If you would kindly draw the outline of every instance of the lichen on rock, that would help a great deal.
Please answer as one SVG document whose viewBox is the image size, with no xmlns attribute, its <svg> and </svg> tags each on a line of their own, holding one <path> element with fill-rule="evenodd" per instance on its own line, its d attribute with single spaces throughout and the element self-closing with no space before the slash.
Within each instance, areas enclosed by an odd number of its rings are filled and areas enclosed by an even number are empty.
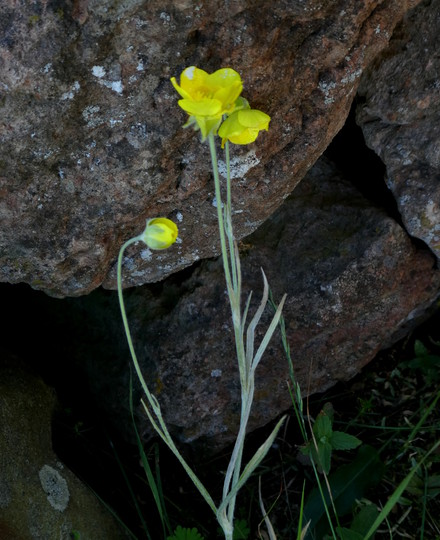
<svg viewBox="0 0 440 540">
<path fill-rule="evenodd" d="M 67 482 L 59 472 L 54 468 L 48 465 L 44 465 L 39 471 L 39 476 L 42 487 L 47 496 L 48 501 L 53 508 L 61 512 L 66 509 L 69 501 L 70 495 Z"/>
</svg>

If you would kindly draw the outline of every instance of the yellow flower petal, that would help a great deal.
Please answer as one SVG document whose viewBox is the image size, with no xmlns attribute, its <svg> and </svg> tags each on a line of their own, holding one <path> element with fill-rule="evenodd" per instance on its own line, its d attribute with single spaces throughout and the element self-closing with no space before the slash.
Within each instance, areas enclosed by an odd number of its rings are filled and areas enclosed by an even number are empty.
<svg viewBox="0 0 440 540">
<path fill-rule="evenodd" d="M 242 84 L 240 75 L 236 71 L 231 68 L 222 68 L 208 76 L 209 78 L 210 85 L 220 87 L 226 87 L 231 86 L 237 83 Z"/>
<path fill-rule="evenodd" d="M 258 130 L 246 129 L 239 134 L 230 136 L 227 140 L 234 144 L 240 145 L 244 145 L 249 144 L 255 141 L 258 136 L 259 132 Z M 223 146 L 224 146 L 223 140 L 222 142 Z"/>
<path fill-rule="evenodd" d="M 245 108 L 234 111 L 223 123 L 218 130 L 218 134 L 222 139 L 222 148 L 227 140 L 234 144 L 244 145 L 255 141 L 258 135 L 259 131 L 268 129 L 270 117 L 261 111 Z"/>
<path fill-rule="evenodd" d="M 208 73 L 194 66 L 190 66 L 192 67 L 187 68 L 182 72 L 180 80 L 180 84 L 184 91 L 193 96 L 196 93 L 204 89 L 208 91 L 209 87 L 208 83 L 209 75 Z"/>
<path fill-rule="evenodd" d="M 174 77 L 170 80 L 173 86 L 183 99 L 179 100 L 179 106 L 191 116 L 188 124 L 196 125 L 200 130 L 204 139 L 211 132 L 216 133 L 223 115 L 230 114 L 235 110 L 236 104 L 243 87 L 240 75 L 231 68 L 222 68 L 211 74 L 192 65 L 181 73 L 180 86 Z"/>
<path fill-rule="evenodd" d="M 238 111 L 238 119 L 240 124 L 246 127 L 250 128 L 254 128 L 260 130 L 267 130 L 270 120 L 270 116 L 259 110 L 247 109 L 249 110 L 242 110 Z"/>
<path fill-rule="evenodd" d="M 227 118 L 222 124 L 219 129 L 218 134 L 220 137 L 229 139 L 232 136 L 240 134 L 244 128 L 239 120 L 238 112 L 235 112 Z"/>
<path fill-rule="evenodd" d="M 216 116 L 221 115 L 222 103 L 216 99 L 206 99 L 202 101 L 195 101 L 188 99 L 183 99 L 178 101 L 178 105 L 190 115 L 199 116 Z"/>
</svg>

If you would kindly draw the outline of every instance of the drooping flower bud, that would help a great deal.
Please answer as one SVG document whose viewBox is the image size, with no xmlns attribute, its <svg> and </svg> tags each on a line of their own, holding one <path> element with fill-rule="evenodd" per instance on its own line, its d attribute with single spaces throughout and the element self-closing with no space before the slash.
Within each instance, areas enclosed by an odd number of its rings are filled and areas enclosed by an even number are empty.
<svg viewBox="0 0 440 540">
<path fill-rule="evenodd" d="M 174 222 L 167 218 L 155 218 L 147 221 L 145 230 L 139 237 L 150 249 L 157 250 L 162 250 L 168 248 L 176 241 L 178 234 L 178 228 Z"/>
</svg>

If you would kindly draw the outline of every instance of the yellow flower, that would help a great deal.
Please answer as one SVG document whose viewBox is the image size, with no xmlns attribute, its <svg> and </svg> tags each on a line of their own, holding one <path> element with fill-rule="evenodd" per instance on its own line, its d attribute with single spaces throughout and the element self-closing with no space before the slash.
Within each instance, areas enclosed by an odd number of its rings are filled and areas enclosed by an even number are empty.
<svg viewBox="0 0 440 540">
<path fill-rule="evenodd" d="M 178 104 L 190 117 L 187 125 L 196 125 L 200 130 L 204 140 L 210 132 L 216 133 L 222 119 L 223 115 L 232 113 L 235 108 L 235 103 L 241 92 L 243 87 L 240 75 L 231 68 L 222 68 L 211 74 L 193 66 L 187 68 L 182 72 L 179 85 L 174 77 L 170 80 L 181 97 Z"/>
<path fill-rule="evenodd" d="M 159 250 L 165 249 L 171 246 L 176 241 L 178 234 L 178 230 L 176 224 L 172 221 L 166 218 L 155 218 L 147 221 L 145 229 L 140 238 L 150 249 Z"/>
<path fill-rule="evenodd" d="M 222 139 L 222 148 L 227 140 L 234 144 L 245 145 L 255 141 L 258 135 L 261 130 L 268 130 L 270 120 L 270 116 L 259 110 L 250 109 L 245 103 L 244 108 L 234 111 L 223 123 L 220 127 L 218 134 Z"/>
</svg>

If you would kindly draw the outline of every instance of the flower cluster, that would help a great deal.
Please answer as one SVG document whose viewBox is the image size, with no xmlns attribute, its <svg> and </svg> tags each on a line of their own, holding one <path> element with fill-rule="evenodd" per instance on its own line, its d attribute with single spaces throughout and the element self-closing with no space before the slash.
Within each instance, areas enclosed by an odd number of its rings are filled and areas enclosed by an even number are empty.
<svg viewBox="0 0 440 540">
<path fill-rule="evenodd" d="M 232 143 L 242 145 L 251 143 L 257 138 L 259 131 L 268 129 L 270 117 L 266 114 L 258 110 L 251 109 L 248 102 L 240 96 L 243 86 L 240 75 L 231 68 L 222 68 L 211 74 L 191 65 L 182 72 L 179 85 L 174 77 L 170 80 L 181 98 L 178 103 L 181 108 L 190 115 L 186 126 L 191 125 L 200 130 L 203 140 L 210 134 L 218 134 L 222 139 L 222 147 L 227 140 Z"/>
</svg>

